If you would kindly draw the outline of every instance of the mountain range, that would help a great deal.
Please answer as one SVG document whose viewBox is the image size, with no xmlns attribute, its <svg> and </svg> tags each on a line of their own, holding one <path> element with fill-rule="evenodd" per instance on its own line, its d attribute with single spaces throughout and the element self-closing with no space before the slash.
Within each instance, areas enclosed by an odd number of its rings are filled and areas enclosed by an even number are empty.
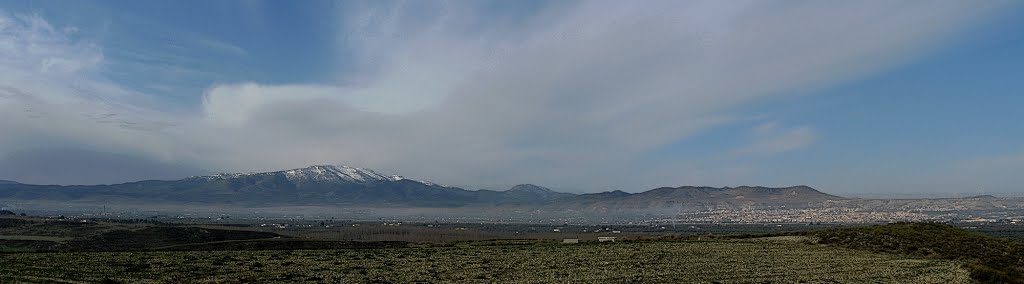
<svg viewBox="0 0 1024 284">
<path fill-rule="evenodd" d="M 467 207 L 542 208 L 560 210 L 606 211 L 656 209 L 678 210 L 760 208 L 784 207 L 791 208 L 809 207 L 844 198 L 823 193 L 807 186 L 776 188 L 749 186 L 716 188 L 687 186 L 671 188 L 663 187 L 637 193 L 618 191 L 583 194 L 561 193 L 537 185 L 521 184 L 504 191 L 482 190 L 469 190 L 379 173 L 369 169 L 338 165 L 319 165 L 310 167 L 274 172 L 223 174 L 191 177 L 179 180 L 152 180 L 106 185 L 78 185 L 72 186 L 23 184 L 11 181 L 0 181 L 0 199 L 93 202 L 118 202 L 255 206 L 305 206 L 454 208 Z"/>
</svg>

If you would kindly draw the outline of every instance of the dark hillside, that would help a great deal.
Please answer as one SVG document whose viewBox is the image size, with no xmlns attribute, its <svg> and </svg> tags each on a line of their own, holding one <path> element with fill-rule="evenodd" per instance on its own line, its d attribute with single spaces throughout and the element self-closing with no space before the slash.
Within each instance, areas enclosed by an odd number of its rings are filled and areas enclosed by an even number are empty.
<svg viewBox="0 0 1024 284">
<path fill-rule="evenodd" d="M 947 224 L 931 223 L 897 223 L 857 228 L 837 229 L 824 230 L 810 233 L 820 237 L 820 243 L 841 246 L 854 249 L 909 255 L 924 257 L 957 260 L 965 262 L 973 278 L 983 283 L 1024 283 L 1024 243 L 1011 240 L 992 237 L 963 230 Z"/>
<path fill-rule="evenodd" d="M 105 251 L 140 250 L 178 245 L 236 240 L 268 239 L 281 236 L 277 234 L 266 232 L 246 231 L 224 230 L 189 227 L 156 226 L 135 230 L 117 230 L 104 233 L 81 240 L 72 241 L 67 243 L 67 247 L 74 250 Z"/>
</svg>

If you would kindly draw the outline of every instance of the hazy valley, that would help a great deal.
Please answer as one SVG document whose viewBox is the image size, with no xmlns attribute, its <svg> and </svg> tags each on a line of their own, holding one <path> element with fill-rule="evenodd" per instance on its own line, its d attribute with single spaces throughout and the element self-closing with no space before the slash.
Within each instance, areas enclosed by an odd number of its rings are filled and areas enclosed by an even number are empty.
<svg viewBox="0 0 1024 284">
<path fill-rule="evenodd" d="M 55 214 L 114 214 L 135 217 L 151 215 L 168 215 L 258 217 L 305 216 L 370 220 L 380 218 L 411 221 L 447 220 L 564 223 L 660 223 L 683 222 L 718 223 L 878 223 L 902 221 L 964 221 L 1020 223 L 1024 218 L 1024 198 L 1014 197 L 975 196 L 960 198 L 882 199 L 847 198 L 828 194 L 806 186 L 778 188 L 747 186 L 721 188 L 693 186 L 665 187 L 634 193 L 619 191 L 582 194 L 562 193 L 537 185 L 521 184 L 504 191 L 470 190 L 378 173 L 372 170 L 347 166 L 311 166 L 311 167 L 274 172 L 201 176 L 169 181 L 145 181 L 108 185 L 74 186 L 32 185 L 9 182 L 0 183 L 0 202 L 10 208 Z"/>
</svg>

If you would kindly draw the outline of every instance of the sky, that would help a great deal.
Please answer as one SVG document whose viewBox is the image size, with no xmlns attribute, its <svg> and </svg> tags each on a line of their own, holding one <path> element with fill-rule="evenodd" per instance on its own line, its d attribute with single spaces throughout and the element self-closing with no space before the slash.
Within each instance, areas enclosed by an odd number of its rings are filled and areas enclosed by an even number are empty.
<svg viewBox="0 0 1024 284">
<path fill-rule="evenodd" d="M 343 164 L 471 189 L 500 189 L 529 182 L 568 192 L 640 191 L 663 186 L 808 185 L 830 193 L 1024 193 L 1024 79 L 1024 3 L 1017 1 L 397 1 L 10 1 L 0 1 L 0 179 L 39 184 L 106 184 L 148 179 L 173 179 L 213 173 L 274 171 L 323 164 Z"/>
</svg>

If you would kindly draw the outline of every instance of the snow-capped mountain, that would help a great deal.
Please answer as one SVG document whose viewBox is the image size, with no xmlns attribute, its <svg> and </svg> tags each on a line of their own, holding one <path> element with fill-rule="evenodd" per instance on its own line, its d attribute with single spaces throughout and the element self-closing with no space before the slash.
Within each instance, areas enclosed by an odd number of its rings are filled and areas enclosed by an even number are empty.
<svg viewBox="0 0 1024 284">
<path fill-rule="evenodd" d="M 283 206 L 306 205 L 350 207 L 468 207 L 486 208 L 505 207 L 550 208 L 573 210 L 591 208 L 634 210 L 639 209 L 713 206 L 740 207 L 785 205 L 791 208 L 838 198 L 807 187 L 773 188 L 751 187 L 727 188 L 694 187 L 662 188 L 634 194 L 619 192 L 578 195 L 558 192 L 539 186 L 523 184 L 504 191 L 480 190 L 473 191 L 379 173 L 369 169 L 342 165 L 317 165 L 303 168 L 272 172 L 223 174 L 193 177 L 170 181 L 153 180 L 109 185 L 77 186 L 33 185 L 0 181 L 0 200 L 32 200 L 110 202 L 123 201 L 137 203 L 190 204 L 228 204 L 246 206 Z"/>
<path fill-rule="evenodd" d="M 390 175 L 382 174 L 370 169 L 343 165 L 316 165 L 309 167 L 270 172 L 246 173 L 230 173 L 202 176 L 195 176 L 175 181 L 146 181 L 106 186 L 121 189 L 129 188 L 133 191 L 149 191 L 153 194 L 164 194 L 168 198 L 184 201 L 209 201 L 211 196 L 218 198 L 231 196 L 231 201 L 237 203 L 276 203 L 297 204 L 380 205 L 455 206 L 472 202 L 476 199 L 472 193 L 462 189 L 434 184 L 430 182 L 408 179 L 398 175 Z"/>
<path fill-rule="evenodd" d="M 380 174 L 372 170 L 344 165 L 319 165 L 304 168 L 282 171 L 291 182 L 355 182 L 359 183 L 384 182 L 403 180 L 402 176 L 393 175 L 389 176 Z"/>
<path fill-rule="evenodd" d="M 303 184 L 310 183 L 372 183 L 393 182 L 407 179 L 399 175 L 385 175 L 370 169 L 350 166 L 346 165 L 315 165 L 308 167 L 272 172 L 250 173 L 228 173 L 204 176 L 196 176 L 190 178 L 211 181 L 238 178 L 268 176 L 279 174 L 283 174 L 290 182 Z M 417 182 L 433 186 L 437 184 L 429 182 L 416 180 Z"/>
</svg>

